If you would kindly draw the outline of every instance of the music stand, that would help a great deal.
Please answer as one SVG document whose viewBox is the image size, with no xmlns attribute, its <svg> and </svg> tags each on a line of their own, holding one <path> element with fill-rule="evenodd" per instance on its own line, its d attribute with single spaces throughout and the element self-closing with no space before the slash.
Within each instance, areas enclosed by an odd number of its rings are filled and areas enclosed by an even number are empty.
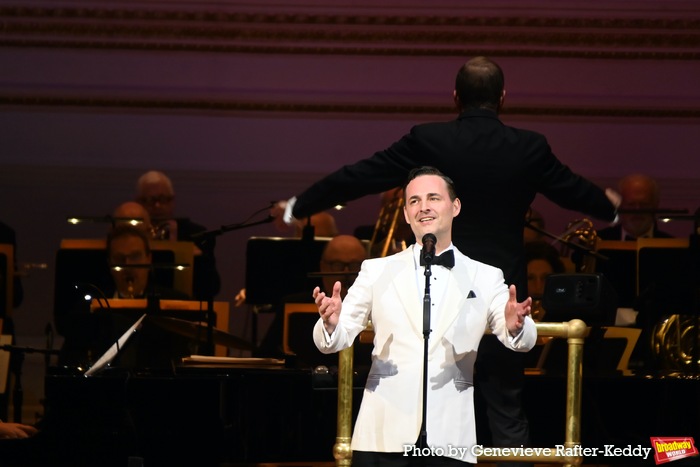
<svg viewBox="0 0 700 467">
<path fill-rule="evenodd" d="M 108 264 L 105 239 L 63 239 L 56 256 L 54 292 L 54 317 L 58 333 L 64 336 L 63 319 L 68 310 L 81 300 L 81 296 L 86 290 L 76 290 L 76 284 L 83 284 L 101 291 L 111 289 L 113 283 Z M 192 242 L 165 241 L 150 241 L 153 264 L 193 264 L 194 247 Z M 178 290 L 192 296 L 192 267 L 181 270 L 167 269 L 155 269 L 150 280 L 153 284 Z M 89 291 L 94 294 L 95 290 Z"/>
<path fill-rule="evenodd" d="M 193 266 L 195 248 L 193 242 L 185 241 L 149 240 L 149 245 L 152 252 L 153 263 L 160 264 L 186 264 Z M 62 239 L 59 250 L 73 250 L 90 251 L 89 257 L 86 253 L 86 260 L 89 266 L 96 264 L 107 265 L 106 252 L 106 239 Z M 156 284 L 166 286 L 192 296 L 192 287 L 193 267 L 182 270 L 165 270 L 157 271 L 153 279 Z"/>
<path fill-rule="evenodd" d="M 330 239 L 326 238 L 313 238 L 251 237 L 248 241 L 246 251 L 246 303 L 253 305 L 252 336 L 253 343 L 257 345 L 257 326 L 258 312 L 262 309 L 261 305 L 267 305 L 267 309 L 274 312 L 279 310 L 285 296 L 299 293 L 308 290 L 309 296 L 317 282 L 307 276 L 311 271 L 318 271 L 323 250 Z"/>
<path fill-rule="evenodd" d="M 689 249 L 689 240 L 685 238 L 645 238 L 638 240 L 638 290 L 640 295 L 648 296 L 655 305 L 654 313 L 651 317 L 656 323 L 663 315 L 678 314 L 695 314 L 689 308 L 693 302 L 694 283 L 693 272 L 695 265 Z"/>
<path fill-rule="evenodd" d="M 604 275 L 611 284 L 617 293 L 618 297 L 618 306 L 626 308 L 634 308 L 638 293 L 637 280 L 637 242 L 633 241 L 605 240 L 599 240 L 596 247 L 598 252 L 608 258 L 607 260 L 596 260 L 596 272 Z"/>
<path fill-rule="evenodd" d="M 308 274 L 318 270 L 323 250 L 330 239 L 324 238 L 305 239 L 274 237 L 252 237 L 248 240 L 246 254 L 246 302 L 254 305 L 279 304 L 284 296 L 308 290 L 310 295 L 315 283 L 313 279 L 309 279 Z"/>
</svg>

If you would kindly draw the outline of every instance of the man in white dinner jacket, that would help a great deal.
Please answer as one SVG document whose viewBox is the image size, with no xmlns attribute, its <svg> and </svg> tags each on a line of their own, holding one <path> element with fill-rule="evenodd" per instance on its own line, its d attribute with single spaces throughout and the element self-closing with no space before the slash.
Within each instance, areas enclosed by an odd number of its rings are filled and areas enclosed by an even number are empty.
<svg viewBox="0 0 700 467">
<path fill-rule="evenodd" d="M 506 286 L 501 269 L 470 259 L 453 247 L 451 233 L 453 218 L 459 214 L 461 206 L 451 179 L 432 167 L 421 167 L 410 172 L 405 188 L 405 218 L 418 240 L 414 246 L 392 256 L 364 261 L 359 274 L 343 301 L 340 297 L 340 283 L 336 282 L 330 295 L 315 289 L 313 295 L 321 316 L 313 331 L 313 339 L 321 352 L 330 353 L 349 347 L 371 318 L 375 333 L 372 362 L 351 443 L 354 466 L 445 466 L 477 462 L 472 449 L 476 442 L 473 399 L 473 368 L 479 343 L 487 328 L 509 349 L 525 352 L 533 348 L 537 336 L 534 322 L 530 316 L 531 298 L 517 303 L 515 286 Z M 426 280 L 424 260 L 430 264 L 430 331 L 428 335 L 428 378 L 425 429 L 421 430 L 423 424 L 424 306 Z M 418 456 L 417 445 L 420 433 L 427 434 L 427 448 L 419 452 L 436 454 L 430 457 Z M 434 256 L 424 257 L 431 248 L 427 234 L 435 235 Z M 454 256 L 453 264 L 441 265 L 445 256 Z"/>
</svg>

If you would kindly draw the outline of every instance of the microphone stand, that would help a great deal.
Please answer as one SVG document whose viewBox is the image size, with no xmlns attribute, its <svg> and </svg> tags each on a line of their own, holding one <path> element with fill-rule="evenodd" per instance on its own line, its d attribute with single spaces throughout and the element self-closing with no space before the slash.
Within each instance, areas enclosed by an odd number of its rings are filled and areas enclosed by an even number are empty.
<svg viewBox="0 0 700 467">
<path fill-rule="evenodd" d="M 532 223 L 529 219 L 525 219 L 525 228 L 528 228 L 540 234 L 550 238 L 584 255 L 589 255 L 605 262 L 610 259 L 594 250 L 574 242 L 564 239 L 564 235 L 558 236 L 552 234 L 545 230 L 538 227 Z M 667 221 L 677 219 L 697 219 L 697 214 L 694 216 L 690 215 L 686 216 L 682 215 L 688 212 L 687 209 L 619 209 L 617 214 L 644 213 L 648 213 L 653 214 Z M 579 266 L 577 263 L 577 270 Z"/>
<path fill-rule="evenodd" d="M 431 266 L 430 262 L 426 258 L 425 265 L 425 291 L 423 299 L 423 325 L 424 347 L 423 370 L 423 384 L 421 425 L 418 443 L 418 449 L 428 448 L 427 435 L 427 402 L 428 380 L 428 358 L 430 327 L 430 309 L 431 305 L 430 288 Z"/>
<path fill-rule="evenodd" d="M 228 232 L 264 224 L 271 223 L 275 218 L 269 215 L 260 221 L 250 222 L 245 221 L 241 223 L 224 225 L 217 229 L 209 230 L 196 233 L 191 236 L 192 241 L 205 244 L 212 241 L 216 237 Z M 215 346 L 213 340 L 213 332 L 216 322 L 216 315 L 213 308 L 213 294 L 209 293 L 207 297 L 207 304 L 206 319 L 207 325 L 206 329 L 207 337 L 207 351 L 210 355 L 214 355 Z M 257 329 L 254 329 L 254 337 L 257 333 Z"/>
<path fill-rule="evenodd" d="M 564 239 L 563 236 L 557 236 L 546 231 L 534 225 L 529 220 L 525 219 L 525 227 L 535 231 L 560 243 L 574 250 L 574 254 L 579 253 L 586 255 L 592 256 L 599 260 L 606 261 L 610 259 L 606 256 L 601 254 L 594 250 L 574 242 Z M 576 264 L 577 271 L 580 270 L 580 264 Z"/>
<path fill-rule="evenodd" d="M 224 225 L 217 229 L 210 230 L 206 231 L 198 232 L 190 236 L 193 240 L 202 238 L 204 242 L 209 239 L 223 234 L 231 231 L 238 230 L 246 228 L 263 224 L 270 223 L 274 220 L 274 217 L 270 216 L 262 220 L 254 222 L 247 223 L 243 223 Z"/>
</svg>

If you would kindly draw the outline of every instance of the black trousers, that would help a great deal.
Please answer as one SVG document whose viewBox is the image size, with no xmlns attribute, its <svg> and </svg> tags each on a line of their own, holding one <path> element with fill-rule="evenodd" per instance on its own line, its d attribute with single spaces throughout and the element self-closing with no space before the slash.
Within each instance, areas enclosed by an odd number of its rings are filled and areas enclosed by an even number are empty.
<svg viewBox="0 0 700 467">
<path fill-rule="evenodd" d="M 522 397 L 524 382 L 525 353 L 515 352 L 507 348 L 494 335 L 484 335 L 480 343 L 475 364 L 475 406 L 477 429 L 477 441 L 479 445 L 495 447 L 512 447 L 529 446 L 530 441 L 528 420 L 522 405 Z M 527 467 L 533 465 L 528 463 L 510 463 L 498 463 L 498 467 Z"/>
<path fill-rule="evenodd" d="M 404 453 L 389 453 L 377 452 L 353 451 L 352 463 L 353 467 L 466 467 L 474 465 L 451 458 L 438 456 L 404 456 Z"/>
</svg>

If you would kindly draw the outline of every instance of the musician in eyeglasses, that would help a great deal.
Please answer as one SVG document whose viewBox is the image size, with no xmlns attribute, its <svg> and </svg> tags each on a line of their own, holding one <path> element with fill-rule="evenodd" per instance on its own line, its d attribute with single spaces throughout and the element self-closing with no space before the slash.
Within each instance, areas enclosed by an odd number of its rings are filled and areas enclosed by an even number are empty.
<svg viewBox="0 0 700 467">
<path fill-rule="evenodd" d="M 211 237 L 195 237 L 196 234 L 206 231 L 205 227 L 186 217 L 175 217 L 175 203 L 176 199 L 174 187 L 170 177 L 159 171 L 148 171 L 138 178 L 136 192 L 136 201 L 142 204 L 150 214 L 153 230 L 153 240 L 192 241 L 197 249 L 195 256 L 193 268 L 193 298 L 204 301 L 214 298 L 219 293 L 221 286 L 221 279 L 216 265 L 215 250 L 215 239 Z"/>
</svg>

